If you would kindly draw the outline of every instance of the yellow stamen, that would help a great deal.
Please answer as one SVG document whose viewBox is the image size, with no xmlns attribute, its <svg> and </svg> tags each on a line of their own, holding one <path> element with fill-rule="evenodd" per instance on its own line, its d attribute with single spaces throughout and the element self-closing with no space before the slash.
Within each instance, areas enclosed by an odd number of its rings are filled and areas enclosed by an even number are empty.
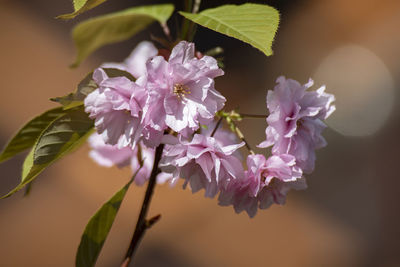
<svg viewBox="0 0 400 267">
<path fill-rule="evenodd" d="M 180 99 L 181 99 L 186 95 L 191 93 L 190 89 L 186 86 L 178 83 L 174 85 L 173 89 L 173 93 Z"/>
</svg>

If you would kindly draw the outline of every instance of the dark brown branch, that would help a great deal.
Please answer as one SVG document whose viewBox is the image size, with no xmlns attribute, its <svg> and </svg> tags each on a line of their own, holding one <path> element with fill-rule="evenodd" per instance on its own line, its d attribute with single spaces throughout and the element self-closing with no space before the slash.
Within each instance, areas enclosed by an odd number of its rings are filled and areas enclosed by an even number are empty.
<svg viewBox="0 0 400 267">
<path fill-rule="evenodd" d="M 152 225 L 159 221 L 161 218 L 161 214 L 159 214 L 147 220 L 146 221 L 146 228 L 148 229 L 152 227 Z"/>
<path fill-rule="evenodd" d="M 156 222 L 159 220 L 160 216 L 156 216 L 148 220 L 146 220 L 147 213 L 149 208 L 155 185 L 156 185 L 156 178 L 159 172 L 158 166 L 163 152 L 164 144 L 160 144 L 156 149 L 154 163 L 152 171 L 149 180 L 142 206 L 134 232 L 131 240 L 130 245 L 126 253 L 125 258 L 121 266 L 125 267 L 129 266 L 130 263 L 138 246 L 146 231 L 149 228 Z"/>
</svg>

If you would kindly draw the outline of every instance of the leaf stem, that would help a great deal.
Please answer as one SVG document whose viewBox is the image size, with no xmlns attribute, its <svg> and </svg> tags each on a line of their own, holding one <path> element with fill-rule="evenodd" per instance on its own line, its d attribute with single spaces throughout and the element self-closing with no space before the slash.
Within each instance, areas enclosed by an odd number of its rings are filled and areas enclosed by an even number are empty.
<svg viewBox="0 0 400 267">
<path fill-rule="evenodd" d="M 148 220 L 146 218 L 149 207 L 156 183 L 156 178 L 159 171 L 158 167 L 162 154 L 164 148 L 164 144 L 160 144 L 156 149 L 154 163 L 145 194 L 141 209 L 135 229 L 128 249 L 121 267 L 127 267 L 130 263 L 138 246 L 146 231 L 150 227 L 161 217 L 159 216 L 154 217 Z"/>
<path fill-rule="evenodd" d="M 268 114 L 253 114 L 239 113 L 241 117 L 246 118 L 244 117 L 253 118 L 267 118 L 268 116 Z"/>
<path fill-rule="evenodd" d="M 184 18 L 183 17 L 183 22 L 181 32 L 181 36 L 182 40 L 186 40 L 188 37 L 188 33 L 190 25 L 190 21 L 188 19 Z M 191 12 L 193 4 L 193 0 L 185 0 L 184 3 L 184 10 L 187 12 Z"/>
<path fill-rule="evenodd" d="M 193 22 L 188 20 L 189 19 L 184 19 L 184 23 L 182 27 L 182 39 L 186 40 L 190 42 L 193 40 L 197 29 L 197 25 Z M 186 12 L 190 12 L 194 14 L 198 12 L 200 8 L 201 0 L 186 0 L 185 3 L 185 10 Z"/>
<path fill-rule="evenodd" d="M 239 138 L 241 140 L 245 143 L 246 148 L 248 149 L 250 153 L 254 155 L 255 154 L 253 150 L 251 148 L 249 144 L 245 138 L 243 134 L 239 128 L 237 126 L 234 121 L 231 121 L 231 123 L 234 127 L 235 132 L 236 134 Z"/>
<path fill-rule="evenodd" d="M 187 39 L 189 40 L 187 41 L 193 41 L 197 28 L 197 24 L 195 24 L 192 20 L 189 25 L 188 35 Z M 200 8 L 201 0 L 194 0 L 192 11 L 193 14 L 199 13 L 198 12 Z"/>
</svg>

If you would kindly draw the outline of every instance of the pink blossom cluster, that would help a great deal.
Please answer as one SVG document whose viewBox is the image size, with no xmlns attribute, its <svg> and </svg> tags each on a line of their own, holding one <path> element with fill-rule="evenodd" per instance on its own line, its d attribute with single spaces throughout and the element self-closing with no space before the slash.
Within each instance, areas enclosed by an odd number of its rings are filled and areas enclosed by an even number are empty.
<svg viewBox="0 0 400 267">
<path fill-rule="evenodd" d="M 312 80 L 303 86 L 294 80 L 279 77 L 273 91 L 268 91 L 266 103 L 270 113 L 267 118 L 266 139 L 258 146 L 264 148 L 272 146 L 271 156 L 267 159 L 262 154 L 248 155 L 247 164 L 248 169 L 245 174 L 245 179 L 236 181 L 220 193 L 219 200 L 221 205 L 232 205 L 237 212 L 244 210 L 252 217 L 256 214 L 257 208 L 266 209 L 273 203 L 284 204 L 287 192 L 291 189 L 301 190 L 307 187 L 303 174 L 313 172 L 315 160 L 315 150 L 325 146 L 326 142 L 321 133 L 326 126 L 323 121 L 331 115 L 335 108 L 332 103 L 335 99 L 333 95 L 325 92 L 324 86 L 315 91 L 307 91 L 313 84 Z"/>
<path fill-rule="evenodd" d="M 204 188 L 206 196 L 212 198 L 219 194 L 219 205 L 232 205 L 236 212 L 246 211 L 251 218 L 258 210 L 267 208 L 273 203 L 284 204 L 287 192 L 291 189 L 305 189 L 306 185 L 303 173 L 310 173 L 314 168 L 315 150 L 327 144 L 321 134 L 325 126 L 324 121 L 334 110 L 334 96 L 325 92 L 324 86 L 315 91 L 307 91 L 312 81 L 303 86 L 293 80 L 279 77 L 275 89 L 267 94 L 267 105 L 270 114 L 267 118 L 266 140 L 258 146 L 264 148 L 272 146 L 270 157 L 251 152 L 247 159 L 247 168 L 243 168 L 242 157 L 238 149 L 245 146 L 234 133 L 217 127 L 215 120 L 217 112 L 223 108 L 226 100 L 215 88 L 213 79 L 224 74 L 213 57 L 208 56 L 196 57 L 194 44 L 182 41 L 173 48 L 168 60 L 158 54 L 156 47 L 151 42 L 141 42 L 124 63 L 107 63 L 93 72 L 93 79 L 99 87 L 85 98 L 85 110 L 94 121 L 97 133 L 90 137 L 89 142 L 92 149 L 90 156 L 101 165 L 122 167 L 130 165 L 134 173 L 144 162 L 135 179 L 137 185 L 143 185 L 148 178 L 153 167 L 155 148 L 162 143 L 165 147 L 159 167 L 162 171 L 156 179 L 160 182 L 168 181 L 173 186 L 180 178 L 184 180 L 183 187 L 189 185 L 194 193 Z M 131 73 L 137 80 L 132 81 L 125 77 L 110 78 L 102 68 L 117 68 Z"/>
</svg>

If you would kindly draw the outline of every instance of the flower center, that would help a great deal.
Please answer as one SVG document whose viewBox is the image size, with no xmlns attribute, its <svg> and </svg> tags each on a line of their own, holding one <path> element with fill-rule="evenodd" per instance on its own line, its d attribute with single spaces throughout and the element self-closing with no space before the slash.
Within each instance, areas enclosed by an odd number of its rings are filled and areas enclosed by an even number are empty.
<svg viewBox="0 0 400 267">
<path fill-rule="evenodd" d="M 296 127 L 298 128 L 302 126 L 303 122 L 303 119 L 298 119 L 296 123 Z"/>
<path fill-rule="evenodd" d="M 173 93 L 180 99 L 184 98 L 185 96 L 186 95 L 191 93 L 190 89 L 186 86 L 179 83 L 178 83 L 174 85 L 173 89 Z"/>
</svg>

